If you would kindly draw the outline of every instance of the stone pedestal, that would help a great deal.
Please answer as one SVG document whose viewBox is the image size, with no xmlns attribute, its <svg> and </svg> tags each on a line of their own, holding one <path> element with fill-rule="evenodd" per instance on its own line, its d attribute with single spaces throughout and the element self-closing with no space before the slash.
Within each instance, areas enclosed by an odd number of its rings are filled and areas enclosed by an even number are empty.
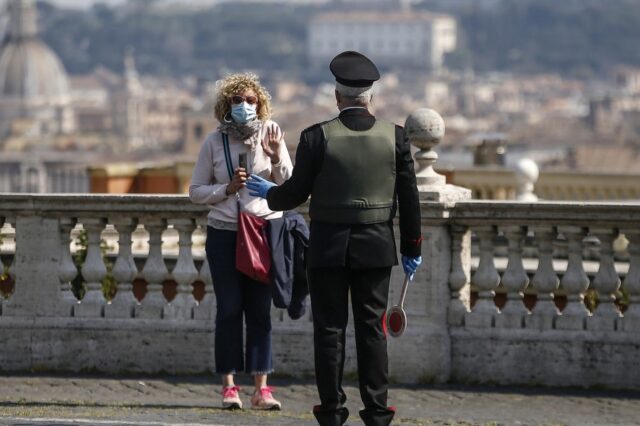
<svg viewBox="0 0 640 426">
<path fill-rule="evenodd" d="M 60 258 L 60 242 L 59 223 L 58 219 L 34 216 L 26 217 L 17 216 L 15 225 L 16 231 L 16 251 L 14 263 L 16 281 L 14 291 L 3 307 L 3 316 L 23 316 L 27 317 L 44 316 L 55 316 L 58 312 L 59 306 L 59 285 L 58 270 Z"/>
<path fill-rule="evenodd" d="M 451 366 L 451 345 L 448 322 L 448 312 L 452 295 L 449 285 L 449 278 L 452 265 L 452 239 L 449 227 L 439 222 L 445 213 L 439 208 L 437 212 L 430 210 L 428 201 L 447 203 L 471 199 L 471 191 L 467 189 L 445 184 L 445 177 L 438 174 L 433 170 L 433 165 L 437 159 L 437 154 L 432 150 L 441 140 L 444 135 L 444 122 L 438 113 L 432 110 L 420 109 L 408 117 L 405 126 L 405 131 L 411 144 L 421 149 L 415 157 L 419 167 L 416 174 L 422 208 L 422 231 L 424 240 L 422 244 L 422 263 L 409 289 L 405 306 L 408 316 L 408 328 L 404 335 L 398 339 L 389 339 L 390 375 L 398 380 L 440 383 L 447 382 L 450 376 Z M 469 258 L 455 262 L 455 269 L 469 277 Z M 458 302 L 468 300 L 469 285 L 456 288 L 456 297 Z M 392 281 L 392 286 L 400 286 L 402 271 L 401 267 L 397 268 L 396 279 Z M 456 253 L 470 254 L 468 249 L 456 250 Z M 469 239 L 464 237 L 463 244 L 469 244 Z M 430 225 L 429 218 L 435 219 Z M 390 304 L 396 303 L 393 299 Z"/>
</svg>

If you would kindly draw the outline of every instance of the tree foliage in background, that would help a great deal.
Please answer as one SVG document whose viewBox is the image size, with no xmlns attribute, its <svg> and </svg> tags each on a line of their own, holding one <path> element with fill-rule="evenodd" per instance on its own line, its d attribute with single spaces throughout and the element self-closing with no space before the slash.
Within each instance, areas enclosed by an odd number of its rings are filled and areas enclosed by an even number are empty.
<svg viewBox="0 0 640 426">
<path fill-rule="evenodd" d="M 207 10 L 161 9 L 153 7 L 154 0 L 135 0 L 119 8 L 97 5 L 86 11 L 60 10 L 44 3 L 40 4 L 45 40 L 60 54 L 70 73 L 86 73 L 100 64 L 117 71 L 122 69 L 123 57 L 128 47 L 133 47 L 140 70 L 145 73 L 176 76 L 186 73 L 209 78 L 229 70 L 251 69 L 267 72 L 273 71 L 293 77 L 306 76 L 306 29 L 313 14 L 322 11 L 320 7 L 277 4 L 224 3 Z M 503 70 L 525 73 L 538 72 L 553 72 L 588 77 L 606 72 L 610 67 L 620 64 L 640 65 L 640 50 L 636 47 L 640 36 L 640 8 L 637 0 L 424 0 L 417 8 L 449 13 L 457 17 L 461 29 L 460 48 L 449 57 L 448 65 L 458 68 L 472 67 L 478 71 Z"/>
<path fill-rule="evenodd" d="M 637 47 L 637 42 L 640 38 L 640 5 L 637 0 L 501 0 L 488 7 L 482 5 L 482 1 L 472 1 L 455 9 L 462 31 L 461 49 L 454 56 L 457 65 L 470 66 L 478 71 L 503 70 L 522 73 L 547 72 L 568 73 L 577 77 L 590 77 L 604 74 L 614 66 L 622 64 L 640 65 L 640 51 Z"/>
</svg>

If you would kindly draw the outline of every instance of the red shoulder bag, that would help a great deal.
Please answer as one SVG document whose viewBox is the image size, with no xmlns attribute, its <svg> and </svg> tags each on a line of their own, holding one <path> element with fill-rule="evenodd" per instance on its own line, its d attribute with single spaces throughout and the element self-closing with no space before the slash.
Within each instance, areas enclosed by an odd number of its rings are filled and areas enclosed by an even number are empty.
<svg viewBox="0 0 640 426">
<path fill-rule="evenodd" d="M 267 236 L 267 231 L 268 221 L 251 214 L 242 210 L 239 199 L 237 204 L 238 214 L 238 227 L 236 241 L 236 269 L 254 280 L 267 284 L 271 283 L 270 271 L 271 269 L 271 257 L 270 248 Z M 231 180 L 233 177 L 233 169 L 230 154 L 228 136 L 223 133 L 223 143 L 228 172 Z"/>
</svg>

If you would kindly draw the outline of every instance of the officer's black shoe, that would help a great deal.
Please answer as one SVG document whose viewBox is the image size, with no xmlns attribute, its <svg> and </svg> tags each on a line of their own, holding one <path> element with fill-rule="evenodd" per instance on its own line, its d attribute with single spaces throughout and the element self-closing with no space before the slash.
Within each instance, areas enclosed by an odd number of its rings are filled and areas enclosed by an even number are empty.
<svg viewBox="0 0 640 426">
<path fill-rule="evenodd" d="M 390 425 L 393 418 L 395 414 L 395 407 L 391 406 L 385 410 L 377 409 L 365 409 L 360 411 L 359 414 L 366 426 L 386 426 Z"/>
<path fill-rule="evenodd" d="M 313 409 L 313 413 L 320 426 L 342 426 L 346 421 L 349 415 L 349 411 L 346 407 L 342 407 L 335 409 L 323 409 L 321 405 L 316 405 Z"/>
</svg>

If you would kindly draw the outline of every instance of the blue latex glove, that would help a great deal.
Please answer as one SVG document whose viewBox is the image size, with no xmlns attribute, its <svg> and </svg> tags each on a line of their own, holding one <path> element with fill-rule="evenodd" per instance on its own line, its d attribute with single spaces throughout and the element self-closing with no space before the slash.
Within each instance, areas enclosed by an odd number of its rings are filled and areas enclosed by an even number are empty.
<svg viewBox="0 0 640 426">
<path fill-rule="evenodd" d="M 404 255 L 401 257 L 401 261 L 405 274 L 409 274 L 409 279 L 412 280 L 418 268 L 422 261 L 421 256 L 415 257 L 409 257 Z"/>
<path fill-rule="evenodd" d="M 246 187 L 252 192 L 248 193 L 253 196 L 264 198 L 266 199 L 269 189 L 277 185 L 272 182 L 262 178 L 252 173 L 246 183 Z"/>
</svg>

